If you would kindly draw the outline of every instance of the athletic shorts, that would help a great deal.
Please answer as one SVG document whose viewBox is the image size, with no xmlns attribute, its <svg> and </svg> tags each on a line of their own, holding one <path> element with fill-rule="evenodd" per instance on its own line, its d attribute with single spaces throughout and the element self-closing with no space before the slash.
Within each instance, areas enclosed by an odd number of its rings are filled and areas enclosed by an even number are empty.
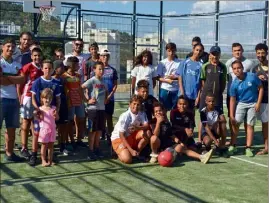
<svg viewBox="0 0 269 203">
<path fill-rule="evenodd" d="M 220 138 L 220 135 L 218 134 L 213 130 L 211 130 L 212 133 L 215 138 L 218 139 Z M 208 132 L 203 131 L 201 137 L 202 135 L 202 140 L 203 140 L 205 136 L 210 136 L 206 133 Z"/>
<path fill-rule="evenodd" d="M 24 96 L 23 99 L 23 101 L 20 109 L 21 117 L 22 118 L 27 119 L 31 119 L 33 118 L 33 114 L 34 108 L 32 102 L 32 98 L 28 96 Z"/>
<path fill-rule="evenodd" d="M 193 137 L 188 137 L 185 131 L 178 131 L 174 133 L 176 134 L 175 135 L 180 141 L 181 142 L 187 146 L 191 146 L 191 145 L 195 144 L 195 141 Z"/>
<path fill-rule="evenodd" d="M 262 123 L 267 123 L 268 121 L 268 103 L 261 103 L 260 110 L 257 114 L 257 117 L 260 121 L 261 120 Z"/>
<path fill-rule="evenodd" d="M 76 117 L 80 118 L 84 118 L 85 116 L 85 111 L 84 104 L 83 104 L 79 106 L 75 106 L 68 109 L 68 120 L 70 121 L 74 120 L 74 115 L 76 115 Z"/>
<path fill-rule="evenodd" d="M 63 124 L 67 123 L 69 119 L 68 116 L 68 108 L 66 103 L 61 102 L 59 113 L 59 120 L 56 121 L 56 124 Z"/>
<path fill-rule="evenodd" d="M 2 128 L 2 124 L 5 119 L 5 127 L 8 128 L 19 128 L 20 124 L 19 120 L 20 115 L 19 117 L 20 106 L 19 103 L 17 99 L 13 99 L 1 98 L 0 101 L 0 129 Z"/>
<path fill-rule="evenodd" d="M 105 105 L 105 113 L 110 114 L 108 115 L 113 115 L 114 111 L 114 101 L 110 101 L 109 103 Z"/>
<path fill-rule="evenodd" d="M 239 125 L 240 124 L 244 122 L 245 122 L 249 125 L 254 126 L 256 122 L 257 114 L 256 116 L 255 105 L 257 103 L 246 104 L 248 103 L 243 103 L 239 102 L 236 108 L 235 119 Z"/>
<path fill-rule="evenodd" d="M 105 129 L 105 110 L 88 110 L 87 115 L 88 113 L 88 128 L 89 132 L 102 131 Z"/>
<path fill-rule="evenodd" d="M 165 109 L 169 111 L 170 110 L 176 105 L 178 96 L 177 97 L 178 91 L 169 91 L 161 88 L 160 90 L 160 94 L 159 96 L 160 102 L 164 105 Z"/>
<path fill-rule="evenodd" d="M 172 138 L 168 137 L 169 138 L 165 138 L 159 137 L 160 141 L 160 145 L 159 150 L 162 151 L 169 147 L 172 147 L 173 145 L 173 143 Z"/>
</svg>

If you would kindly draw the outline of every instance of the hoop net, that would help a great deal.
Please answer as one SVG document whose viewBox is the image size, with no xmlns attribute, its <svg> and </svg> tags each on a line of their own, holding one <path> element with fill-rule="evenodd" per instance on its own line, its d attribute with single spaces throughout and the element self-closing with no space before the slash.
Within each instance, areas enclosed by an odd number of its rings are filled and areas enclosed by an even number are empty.
<svg viewBox="0 0 269 203">
<path fill-rule="evenodd" d="M 42 6 L 39 8 L 41 13 L 42 13 L 42 20 L 46 22 L 49 22 L 51 19 L 51 17 L 55 9 L 55 7 L 53 6 Z"/>
</svg>

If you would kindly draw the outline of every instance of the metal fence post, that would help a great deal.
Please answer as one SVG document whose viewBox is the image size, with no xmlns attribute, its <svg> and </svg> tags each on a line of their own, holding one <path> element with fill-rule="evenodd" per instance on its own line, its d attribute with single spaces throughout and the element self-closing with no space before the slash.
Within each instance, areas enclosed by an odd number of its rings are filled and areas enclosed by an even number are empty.
<svg viewBox="0 0 269 203">
<path fill-rule="evenodd" d="M 268 22 L 268 9 L 269 9 L 268 5 L 268 1 L 269 0 L 265 1 L 265 5 L 264 16 L 264 43 L 267 44 L 265 43 L 269 44 L 268 39 L 269 41 L 269 37 L 267 36 L 268 32 L 267 28 Z"/>
<path fill-rule="evenodd" d="M 218 46 L 219 40 L 219 1 L 216 1 L 215 4 L 215 46 Z"/>
<path fill-rule="evenodd" d="M 162 54 L 163 44 L 163 1 L 160 1 L 160 31 L 159 29 L 160 34 L 159 32 L 160 40 L 159 38 L 160 43 L 159 60 L 163 59 L 162 58 Z"/>
</svg>

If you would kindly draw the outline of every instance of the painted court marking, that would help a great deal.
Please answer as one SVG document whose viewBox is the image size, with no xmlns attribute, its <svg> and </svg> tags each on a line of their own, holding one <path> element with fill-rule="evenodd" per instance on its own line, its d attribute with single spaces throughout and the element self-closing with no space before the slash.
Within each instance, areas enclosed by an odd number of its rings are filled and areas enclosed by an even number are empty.
<svg viewBox="0 0 269 203">
<path fill-rule="evenodd" d="M 235 159 L 236 159 L 241 161 L 249 163 L 263 167 L 268 168 L 268 165 L 258 163 L 246 160 L 238 157 L 232 156 L 229 157 Z"/>
</svg>

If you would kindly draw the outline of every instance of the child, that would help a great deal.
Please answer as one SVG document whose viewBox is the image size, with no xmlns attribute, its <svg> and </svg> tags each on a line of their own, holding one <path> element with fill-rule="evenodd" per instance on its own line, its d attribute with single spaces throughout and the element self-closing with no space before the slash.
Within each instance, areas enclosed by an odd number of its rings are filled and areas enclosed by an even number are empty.
<svg viewBox="0 0 269 203">
<path fill-rule="evenodd" d="M 154 95 L 154 93 L 153 89 L 155 88 L 156 84 L 157 73 L 152 65 L 152 54 L 150 51 L 146 50 L 145 50 L 135 58 L 135 66 L 131 73 L 132 79 L 132 91 L 134 94 L 134 89 L 136 94 L 137 94 L 137 88 L 136 90 L 137 84 L 138 82 L 143 79 L 143 80 L 147 80 L 149 84 L 149 95 Z"/>
<path fill-rule="evenodd" d="M 231 141 L 230 146 L 228 150 L 229 154 L 232 155 L 237 152 L 236 145 L 236 139 L 239 132 L 239 127 L 242 122 L 247 121 L 247 134 L 245 155 L 249 157 L 253 157 L 254 155 L 251 149 L 254 133 L 254 127 L 256 119 L 256 113 L 260 111 L 261 104 L 264 90 L 261 82 L 259 78 L 253 73 L 246 72 L 245 74 L 243 71 L 243 65 L 241 61 L 235 60 L 232 64 L 233 73 L 237 76 L 232 83 L 230 90 L 230 117 L 234 134 L 231 137 Z"/>
<path fill-rule="evenodd" d="M 88 115 L 89 123 L 89 135 L 88 137 L 89 141 L 89 145 L 88 158 L 90 161 L 94 161 L 98 158 L 103 158 L 102 154 L 99 147 L 100 141 L 100 137 L 105 126 L 105 105 L 107 102 L 108 89 L 102 77 L 104 73 L 104 66 L 102 62 L 97 62 L 94 67 L 95 76 L 85 82 L 82 86 L 83 90 L 87 88 L 89 96 L 88 105 L 86 108 Z"/>
<path fill-rule="evenodd" d="M 91 78 L 94 74 L 93 73 L 93 67 L 95 64 L 95 63 L 99 61 L 99 56 L 98 52 L 99 48 L 97 43 L 96 42 L 89 44 L 89 51 L 91 55 L 89 59 L 84 61 L 83 68 L 84 77 L 84 81 L 86 81 Z"/>
<path fill-rule="evenodd" d="M 178 89 L 179 89 L 178 84 L 178 78 L 175 74 L 178 69 L 180 64 L 180 60 L 177 58 L 176 53 L 176 44 L 172 43 L 167 43 L 166 48 L 167 58 L 163 60 L 158 64 L 157 69 L 158 80 L 161 82 L 160 89 L 160 100 L 164 105 L 167 111 L 171 110 L 176 103 L 177 99 Z"/>
<path fill-rule="evenodd" d="M 202 140 L 208 152 L 211 148 L 211 145 L 213 141 L 219 150 L 220 156 L 228 157 L 227 150 L 226 152 L 225 146 L 227 129 L 226 128 L 226 122 L 221 121 L 220 117 L 223 116 L 216 110 L 215 109 L 215 100 L 213 95 L 209 93 L 206 97 L 206 107 L 201 110 L 200 115 L 201 121 L 203 126 L 202 127 L 202 133 L 201 131 Z M 219 138 L 221 138 L 221 141 L 219 141 Z"/>
<path fill-rule="evenodd" d="M 157 163 L 158 151 L 162 151 L 169 147 L 173 146 L 172 137 L 172 127 L 166 115 L 166 112 L 164 106 L 160 103 L 155 103 L 153 106 L 153 111 L 154 119 L 152 119 L 149 123 L 152 134 L 151 138 L 151 142 L 152 146 L 151 147 L 154 151 L 153 150 L 150 156 L 151 156 L 150 163 Z"/>
<path fill-rule="evenodd" d="M 266 57 L 268 54 L 268 47 L 266 44 L 260 43 L 261 44 L 257 44 L 255 48 L 256 52 L 257 59 L 259 60 L 259 64 L 256 66 L 255 71 L 257 75 L 261 81 L 264 89 L 264 92 L 260 110 L 258 113 L 258 116 L 262 123 L 262 131 L 265 145 L 263 149 L 257 153 L 257 155 L 261 155 L 268 154 L 268 66 L 268 59 L 267 61 Z"/>
<path fill-rule="evenodd" d="M 68 155 L 69 153 L 67 149 L 66 150 L 66 145 L 68 142 L 68 114 L 67 99 L 64 90 L 64 83 L 62 78 L 61 77 L 64 72 L 64 70 L 65 68 L 63 63 L 62 60 L 57 60 L 53 62 L 53 66 L 55 71 L 55 75 L 53 76 L 54 82 L 59 86 L 61 93 L 61 97 L 60 95 L 61 101 L 61 103 L 59 113 L 59 120 L 56 122 L 57 126 L 59 139 L 60 151 L 62 153 L 65 155 Z"/>
<path fill-rule="evenodd" d="M 41 93 L 41 107 L 39 107 L 40 113 L 41 113 L 39 126 L 40 124 L 40 130 L 38 140 L 38 142 L 42 143 L 41 150 L 41 152 L 42 166 L 46 167 L 54 164 L 52 161 L 54 144 L 56 137 L 56 129 L 55 120 L 58 120 L 59 118 L 58 114 L 55 107 L 51 105 L 52 100 L 53 96 L 53 92 L 50 88 L 45 88 Z M 47 157 L 48 163 L 46 160 L 46 152 L 48 149 L 48 159 Z"/>
<path fill-rule="evenodd" d="M 34 108 L 32 104 L 32 97 L 31 88 L 33 84 L 34 81 L 38 78 L 43 75 L 41 68 L 42 53 L 41 49 L 37 48 L 33 48 L 31 52 L 31 58 L 32 62 L 28 63 L 29 64 L 24 65 L 19 74 L 25 78 L 25 83 L 22 85 L 18 85 L 17 87 L 17 91 L 19 96 L 21 107 L 21 115 L 22 121 L 20 135 L 21 133 L 21 138 L 22 148 L 20 153 L 22 157 L 28 158 L 30 155 L 27 148 L 28 144 L 28 135 L 30 127 L 32 123 L 33 115 Z"/>
<path fill-rule="evenodd" d="M 37 116 L 34 116 L 34 131 L 35 131 L 32 142 L 32 154 L 29 160 L 29 164 L 30 166 L 34 166 L 36 165 L 37 157 L 38 145 L 39 125 L 37 118 L 40 113 L 39 107 L 41 106 L 40 96 L 42 91 L 46 88 L 50 88 L 53 92 L 53 96 L 52 100 L 51 105 L 56 106 L 56 111 L 59 112 L 61 99 L 60 101 L 60 90 L 58 85 L 56 84 L 51 76 L 53 72 L 53 65 L 51 61 L 49 60 L 43 60 L 41 69 L 44 75 L 35 80 L 33 84 L 31 89 L 32 97 L 32 103 L 35 110 Z"/>
<path fill-rule="evenodd" d="M 84 94 L 82 89 L 81 86 L 80 79 L 80 75 L 76 72 L 79 68 L 79 61 L 77 57 L 75 56 L 71 56 L 67 59 L 66 63 L 67 67 L 67 71 L 66 72 L 62 74 L 62 76 L 64 83 L 65 95 L 66 93 L 68 108 L 68 132 L 73 150 L 75 150 L 77 145 L 86 148 L 87 146 L 86 144 L 82 142 L 82 139 L 84 131 L 84 126 L 85 110 L 83 102 L 84 98 Z M 74 119 L 76 119 L 77 128 L 78 132 L 77 138 L 77 142 L 75 143 L 73 132 L 73 129 Z"/>
<path fill-rule="evenodd" d="M 171 112 L 170 116 L 170 120 L 172 124 L 173 137 L 174 141 L 177 145 L 175 147 L 175 151 L 180 154 L 183 153 L 190 157 L 200 160 L 202 163 L 206 164 L 210 159 L 212 155 L 213 151 L 212 149 L 208 152 L 202 155 L 199 154 L 194 151 L 195 149 L 195 142 L 193 138 L 193 132 L 195 125 L 194 117 L 193 113 L 187 111 L 187 101 L 182 94 L 178 99 L 177 104 L 177 109 L 173 109 Z"/>
<path fill-rule="evenodd" d="M 120 117 L 117 123 L 114 128 L 114 130 L 111 137 L 113 150 L 115 151 L 119 158 L 121 162 L 128 164 L 132 163 L 132 157 L 138 157 L 143 148 L 149 143 L 151 135 L 149 128 L 148 122 L 145 113 L 140 111 L 141 104 L 142 102 L 140 96 L 136 95 L 133 95 L 130 100 L 129 107 L 127 111 L 120 115 Z M 156 152 L 156 149 L 151 150 Z"/>
</svg>

